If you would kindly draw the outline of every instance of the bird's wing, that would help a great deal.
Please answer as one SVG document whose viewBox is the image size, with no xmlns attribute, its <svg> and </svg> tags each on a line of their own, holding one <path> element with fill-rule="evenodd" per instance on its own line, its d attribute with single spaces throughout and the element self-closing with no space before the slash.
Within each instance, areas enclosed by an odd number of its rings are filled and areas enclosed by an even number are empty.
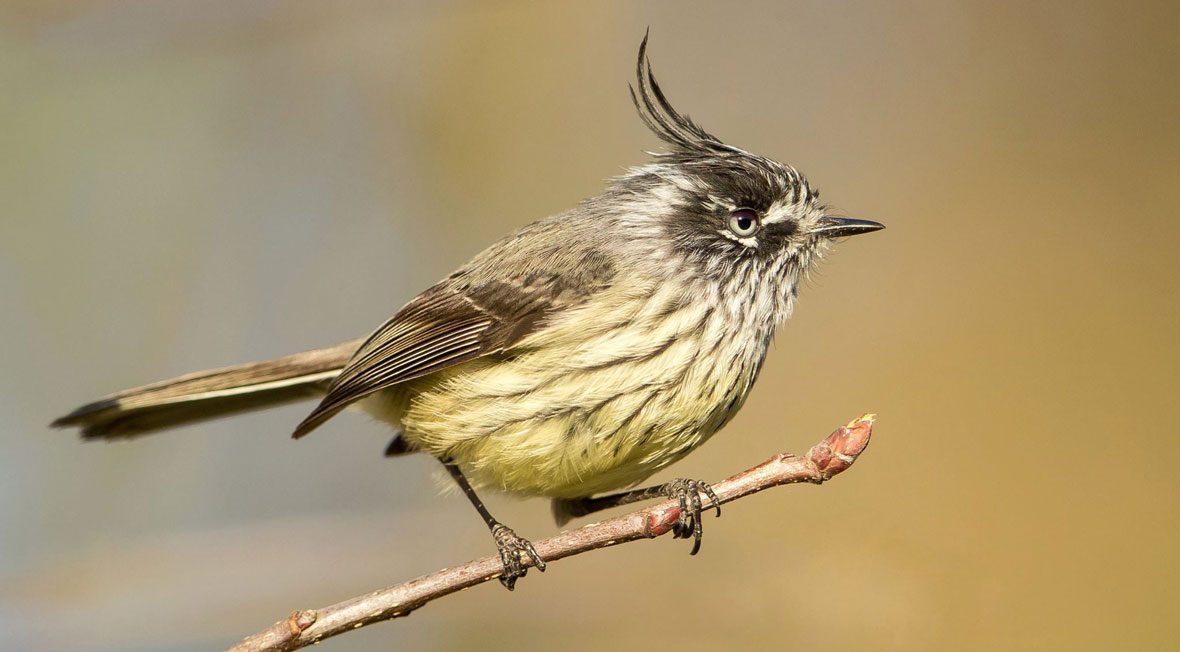
<svg viewBox="0 0 1180 652">
<path fill-rule="evenodd" d="M 544 283 L 517 283 L 509 281 L 492 281 L 476 285 L 437 285 L 411 301 L 369 337 L 330 385 L 324 399 L 296 428 L 292 436 L 297 438 L 307 434 L 350 404 L 376 392 L 441 369 L 508 348 L 539 327 L 556 307 L 570 304 L 559 288 L 546 288 Z"/>
</svg>

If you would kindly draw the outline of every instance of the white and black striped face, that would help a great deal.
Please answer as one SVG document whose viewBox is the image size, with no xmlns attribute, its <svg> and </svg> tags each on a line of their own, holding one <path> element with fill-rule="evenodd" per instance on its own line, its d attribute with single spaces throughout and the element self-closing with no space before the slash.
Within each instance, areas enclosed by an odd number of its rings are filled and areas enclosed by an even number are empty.
<svg viewBox="0 0 1180 652">
<path fill-rule="evenodd" d="M 675 252 L 706 267 L 710 273 L 722 273 L 726 267 L 738 273 L 751 261 L 773 266 L 779 259 L 797 257 L 801 267 L 803 255 L 815 249 L 819 239 L 813 232 L 823 212 L 817 194 L 797 171 L 773 161 L 744 154 L 717 158 L 678 162 L 675 166 L 651 166 L 649 174 L 633 177 L 631 182 L 648 184 L 652 193 L 671 200 L 660 218 L 665 237 Z"/>
<path fill-rule="evenodd" d="M 613 195 L 624 198 L 623 211 L 635 215 L 623 220 L 648 237 L 654 230 L 675 256 L 690 263 L 699 276 L 723 280 L 726 287 L 739 287 L 732 281 L 754 275 L 790 294 L 819 249 L 831 238 L 869 232 L 883 227 L 875 222 L 826 215 L 816 192 L 795 169 L 727 144 L 672 107 L 655 78 L 646 55 L 646 36 L 639 50 L 632 98 L 641 119 L 670 149 L 655 155 L 655 163 L 633 169 L 612 186 Z"/>
</svg>

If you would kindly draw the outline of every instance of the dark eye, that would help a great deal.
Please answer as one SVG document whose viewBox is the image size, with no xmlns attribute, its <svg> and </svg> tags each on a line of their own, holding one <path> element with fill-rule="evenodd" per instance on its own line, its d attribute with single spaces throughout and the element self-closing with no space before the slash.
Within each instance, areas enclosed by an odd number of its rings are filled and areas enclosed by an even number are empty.
<svg viewBox="0 0 1180 652">
<path fill-rule="evenodd" d="M 736 235 L 742 238 L 750 237 L 756 233 L 760 228 L 760 224 L 757 213 L 754 210 L 746 208 L 742 208 L 733 211 L 730 215 L 728 221 L 728 228 Z"/>
</svg>

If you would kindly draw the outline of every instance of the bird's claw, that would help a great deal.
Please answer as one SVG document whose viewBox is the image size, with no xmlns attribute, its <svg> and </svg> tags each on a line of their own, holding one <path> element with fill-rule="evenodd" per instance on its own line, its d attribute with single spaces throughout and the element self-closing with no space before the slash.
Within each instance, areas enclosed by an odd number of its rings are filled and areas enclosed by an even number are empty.
<svg viewBox="0 0 1180 652">
<path fill-rule="evenodd" d="M 700 550 L 702 535 L 702 494 L 711 502 L 716 511 L 716 517 L 721 515 L 720 501 L 711 486 L 707 482 L 682 478 L 678 478 L 663 485 L 660 490 L 667 497 L 678 501 L 680 514 L 672 529 L 674 538 L 694 538 L 694 543 L 690 554 L 695 555 Z"/>
<path fill-rule="evenodd" d="M 525 555 L 540 572 L 545 572 L 546 565 L 535 549 L 531 542 L 515 534 L 513 530 L 501 524 L 497 524 L 492 529 L 492 534 L 495 540 L 503 566 L 503 571 L 498 579 L 509 591 L 513 590 L 516 580 L 526 575 L 528 568 L 525 559 Z"/>
</svg>

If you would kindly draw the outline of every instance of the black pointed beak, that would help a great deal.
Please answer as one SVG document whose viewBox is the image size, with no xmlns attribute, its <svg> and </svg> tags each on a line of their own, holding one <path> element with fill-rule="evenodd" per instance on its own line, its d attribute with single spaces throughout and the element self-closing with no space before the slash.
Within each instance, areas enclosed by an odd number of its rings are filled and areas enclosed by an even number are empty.
<svg viewBox="0 0 1180 652">
<path fill-rule="evenodd" d="M 884 229 L 884 225 L 874 221 L 831 215 L 826 215 L 819 219 L 818 226 L 812 232 L 828 238 L 835 238 L 862 234 Z"/>
</svg>

